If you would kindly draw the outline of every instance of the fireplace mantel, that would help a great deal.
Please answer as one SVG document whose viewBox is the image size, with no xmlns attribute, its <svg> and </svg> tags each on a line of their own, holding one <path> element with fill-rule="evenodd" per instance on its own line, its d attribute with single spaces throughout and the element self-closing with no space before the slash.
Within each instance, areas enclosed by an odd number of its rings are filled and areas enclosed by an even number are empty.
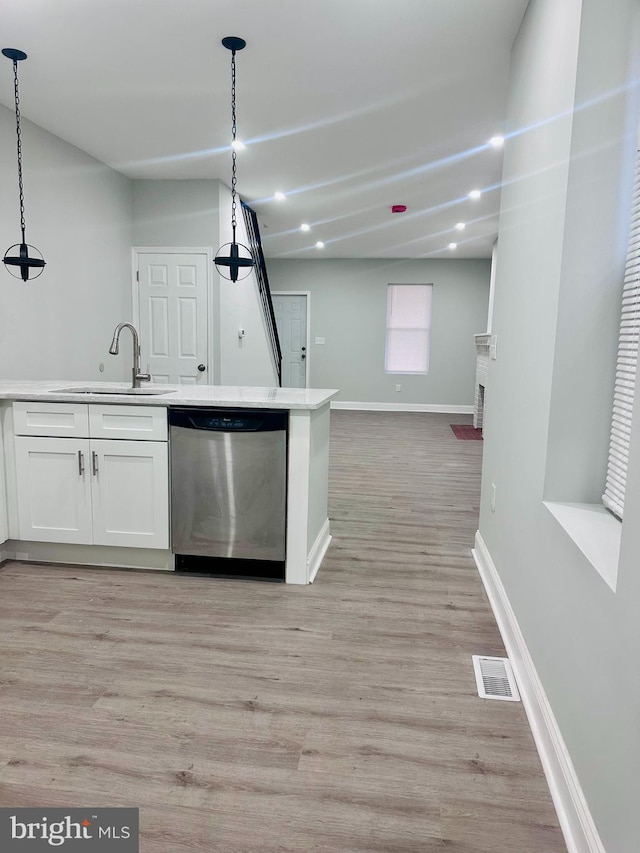
<svg viewBox="0 0 640 853">
<path fill-rule="evenodd" d="M 485 355 L 495 359 L 496 353 L 497 336 L 490 333 L 490 332 L 475 334 L 474 336 L 475 344 L 478 355 Z"/>
</svg>

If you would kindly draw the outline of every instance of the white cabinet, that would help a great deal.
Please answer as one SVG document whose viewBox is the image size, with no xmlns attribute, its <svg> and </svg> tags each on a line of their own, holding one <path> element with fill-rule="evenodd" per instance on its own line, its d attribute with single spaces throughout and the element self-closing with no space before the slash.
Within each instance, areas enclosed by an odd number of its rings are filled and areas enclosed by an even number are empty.
<svg viewBox="0 0 640 853">
<path fill-rule="evenodd" d="M 88 544 L 92 542 L 91 485 L 86 467 L 89 456 L 89 440 L 18 436 L 15 440 L 15 455 L 20 539 L 26 540 Z"/>
<path fill-rule="evenodd" d="M 95 404 L 89 406 L 89 434 L 92 438 L 141 440 L 150 441 L 167 441 L 168 435 L 166 409 L 148 406 L 120 406 Z"/>
<path fill-rule="evenodd" d="M 14 431 L 16 435 L 30 435 L 68 437 L 89 437 L 88 410 L 87 404 L 37 402 L 13 402 L 13 408 Z"/>
<path fill-rule="evenodd" d="M 92 438 L 62 438 L 28 434 L 15 437 L 15 459 L 20 540 L 168 549 L 169 545 L 168 500 L 168 447 L 165 441 Z M 85 406 L 89 434 L 105 435 L 104 430 L 110 428 L 118 435 L 129 435 L 128 423 L 136 436 L 166 434 L 166 409 L 137 412 L 148 407 L 100 406 Z M 62 407 L 73 404 L 57 404 L 54 420 L 48 412 L 37 412 L 38 417 L 20 425 L 20 414 L 14 413 L 16 432 L 42 428 L 42 420 L 64 421 L 62 429 L 69 429 Z M 55 431 L 57 427 L 55 422 L 46 428 Z M 34 404 L 14 404 L 24 407 Z"/>
<path fill-rule="evenodd" d="M 92 440 L 90 444 L 91 456 L 93 539 L 94 544 L 127 546 L 168 549 L 168 459 L 167 444 L 153 441 Z"/>
<path fill-rule="evenodd" d="M 167 418 L 166 408 L 151 406 L 73 403 L 62 402 L 52 403 L 39 401 L 29 402 L 13 402 L 14 434 L 19 435 L 35 435 L 44 436 L 168 441 Z"/>
</svg>

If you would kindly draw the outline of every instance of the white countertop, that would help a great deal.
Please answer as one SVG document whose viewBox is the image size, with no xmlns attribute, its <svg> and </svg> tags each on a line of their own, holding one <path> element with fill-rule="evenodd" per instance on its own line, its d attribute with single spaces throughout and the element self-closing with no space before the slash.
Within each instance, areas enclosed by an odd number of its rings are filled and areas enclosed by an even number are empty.
<svg viewBox="0 0 640 853">
<path fill-rule="evenodd" d="M 0 400 L 57 401 L 102 403 L 126 403 L 132 405 L 181 406 L 209 406 L 314 410 L 322 407 L 340 392 L 334 389 L 311 389 L 200 385 L 152 385 L 143 382 L 143 390 L 153 388 L 167 393 L 159 394 L 128 394 L 122 393 L 131 386 L 127 383 L 53 380 L 37 381 L 0 380 Z M 89 388 L 111 389 L 113 393 L 79 393 L 73 389 Z"/>
</svg>

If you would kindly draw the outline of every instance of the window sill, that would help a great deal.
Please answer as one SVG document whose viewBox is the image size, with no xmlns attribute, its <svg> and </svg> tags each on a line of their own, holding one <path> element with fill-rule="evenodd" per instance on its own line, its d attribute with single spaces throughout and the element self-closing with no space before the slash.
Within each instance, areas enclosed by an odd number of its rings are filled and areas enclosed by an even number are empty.
<svg viewBox="0 0 640 853">
<path fill-rule="evenodd" d="M 616 592 L 622 525 L 604 506 L 590 504 L 546 502 L 544 504 L 611 589 Z"/>
</svg>

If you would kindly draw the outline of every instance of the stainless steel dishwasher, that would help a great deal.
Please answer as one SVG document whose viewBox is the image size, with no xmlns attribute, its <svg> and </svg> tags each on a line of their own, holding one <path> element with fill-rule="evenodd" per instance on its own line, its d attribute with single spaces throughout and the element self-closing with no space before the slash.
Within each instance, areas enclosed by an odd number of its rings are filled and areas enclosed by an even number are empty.
<svg viewBox="0 0 640 853">
<path fill-rule="evenodd" d="M 172 549 L 175 555 L 177 571 L 284 581 L 286 526 L 287 438 L 288 413 L 284 411 L 235 409 L 170 408 L 171 498 Z"/>
</svg>

